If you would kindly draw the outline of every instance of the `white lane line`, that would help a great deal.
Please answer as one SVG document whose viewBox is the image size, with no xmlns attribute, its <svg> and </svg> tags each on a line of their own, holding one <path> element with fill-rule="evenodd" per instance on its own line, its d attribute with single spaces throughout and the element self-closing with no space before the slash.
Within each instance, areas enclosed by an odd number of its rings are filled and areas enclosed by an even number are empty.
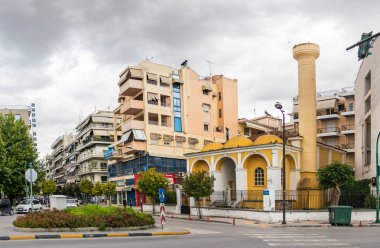
<svg viewBox="0 0 380 248">
<path fill-rule="evenodd" d="M 331 242 L 339 242 L 339 240 L 335 239 L 294 239 L 288 238 L 290 239 L 263 239 L 263 241 L 268 242 L 279 242 L 277 241 L 286 242 L 318 242 L 322 241 Z"/>
<path fill-rule="evenodd" d="M 193 234 L 216 234 L 220 233 L 220 232 L 205 230 L 199 229 L 195 229 L 189 228 L 189 229 L 192 235 Z"/>
<path fill-rule="evenodd" d="M 351 244 L 343 243 L 331 243 L 325 244 L 327 243 L 268 243 L 269 246 L 292 246 L 290 247 L 299 246 L 303 247 L 318 246 L 325 246 L 329 247 L 334 246 L 347 246 Z"/>
</svg>

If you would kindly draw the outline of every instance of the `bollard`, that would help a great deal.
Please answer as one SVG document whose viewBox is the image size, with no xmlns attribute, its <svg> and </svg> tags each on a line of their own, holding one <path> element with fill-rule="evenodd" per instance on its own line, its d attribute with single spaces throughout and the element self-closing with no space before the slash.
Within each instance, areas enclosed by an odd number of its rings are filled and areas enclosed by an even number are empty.
<svg viewBox="0 0 380 248">
<path fill-rule="evenodd" d="M 209 222 L 209 216 L 207 216 L 207 222 Z"/>
<path fill-rule="evenodd" d="M 235 227 L 235 218 L 233 218 L 233 224 Z"/>
<path fill-rule="evenodd" d="M 359 227 L 362 227 L 361 220 L 359 223 Z"/>
</svg>

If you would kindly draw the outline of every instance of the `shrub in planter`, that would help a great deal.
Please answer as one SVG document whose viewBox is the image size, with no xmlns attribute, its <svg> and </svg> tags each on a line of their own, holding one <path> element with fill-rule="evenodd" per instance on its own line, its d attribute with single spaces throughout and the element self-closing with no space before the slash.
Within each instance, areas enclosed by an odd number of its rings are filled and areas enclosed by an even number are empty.
<svg viewBox="0 0 380 248">
<path fill-rule="evenodd" d="M 62 211 L 55 210 L 53 211 L 37 212 L 28 214 L 24 216 L 20 216 L 13 222 L 13 226 L 25 228 L 69 228 L 92 227 L 98 227 L 101 231 L 108 227 L 129 227 L 151 225 L 155 224 L 152 216 L 144 213 L 140 213 L 130 209 L 127 210 L 122 208 L 103 209 L 96 212 L 94 212 L 94 208 L 90 207 L 90 208 L 72 210 Z"/>
</svg>

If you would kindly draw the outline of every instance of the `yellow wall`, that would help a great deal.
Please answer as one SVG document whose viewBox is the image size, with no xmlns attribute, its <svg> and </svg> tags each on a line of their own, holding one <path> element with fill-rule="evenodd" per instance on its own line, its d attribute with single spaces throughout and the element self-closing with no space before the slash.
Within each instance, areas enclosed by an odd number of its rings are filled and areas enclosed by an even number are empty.
<svg viewBox="0 0 380 248">
<path fill-rule="evenodd" d="M 323 147 L 319 147 L 319 168 L 321 168 L 325 166 L 329 163 L 329 150 L 327 148 Z"/>
<path fill-rule="evenodd" d="M 195 172 L 205 172 L 209 173 L 210 171 L 210 169 L 208 165 L 205 161 L 201 160 L 200 160 L 196 162 L 195 163 L 193 166 L 192 170 L 193 174 Z"/>
<path fill-rule="evenodd" d="M 247 184 L 248 190 L 262 190 L 266 188 L 267 186 L 267 165 L 265 159 L 259 155 L 251 155 L 245 162 L 243 166 L 247 171 Z M 254 183 L 254 173 L 257 168 L 262 168 L 264 171 L 264 185 L 262 186 L 256 186 Z"/>
</svg>

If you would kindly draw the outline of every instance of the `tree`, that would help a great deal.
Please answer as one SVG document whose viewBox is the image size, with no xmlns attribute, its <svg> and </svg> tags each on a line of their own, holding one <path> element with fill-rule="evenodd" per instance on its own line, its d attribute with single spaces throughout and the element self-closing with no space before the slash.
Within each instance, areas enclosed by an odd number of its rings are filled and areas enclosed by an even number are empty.
<svg viewBox="0 0 380 248">
<path fill-rule="evenodd" d="M 169 182 L 165 177 L 164 175 L 155 171 L 153 167 L 145 172 L 142 173 L 140 178 L 138 182 L 138 187 L 139 191 L 151 198 L 153 206 L 153 213 L 155 213 L 154 206 L 155 208 L 155 195 L 158 194 L 159 188 L 167 188 Z"/>
<path fill-rule="evenodd" d="M 212 175 L 211 177 L 205 172 L 198 172 L 194 173 L 191 173 L 184 178 L 183 186 L 183 190 L 187 196 L 192 197 L 198 202 L 198 208 L 199 218 L 201 218 L 200 199 L 202 197 L 209 197 L 213 192 L 213 188 L 215 179 Z"/>
<path fill-rule="evenodd" d="M 100 196 L 103 194 L 103 188 L 101 183 L 100 182 L 96 182 L 92 190 L 92 195 L 99 197 Z M 98 203 L 99 203 L 98 199 L 97 202 Z"/>
<path fill-rule="evenodd" d="M 39 172 L 37 158 L 37 151 L 29 134 L 28 127 L 23 120 L 16 120 L 13 114 L 11 113 L 6 116 L 0 114 L 0 155 L 0 178 L 0 188 L 8 195 L 11 200 L 16 196 L 21 195 L 25 190 L 25 173 L 27 165 L 31 163 L 33 168 L 38 172 Z"/>
<path fill-rule="evenodd" d="M 42 191 L 44 195 L 50 195 L 56 192 L 57 189 L 56 184 L 53 180 L 49 179 L 51 180 L 45 180 L 42 184 Z"/>
<path fill-rule="evenodd" d="M 332 188 L 332 205 L 338 205 L 341 194 L 341 186 L 343 185 L 352 183 L 354 179 L 354 172 L 352 166 L 336 161 L 330 164 L 329 164 L 324 167 L 320 168 L 317 173 L 317 179 L 322 189 L 328 189 Z"/>
<path fill-rule="evenodd" d="M 111 201 L 110 197 L 116 195 L 117 191 L 116 190 L 116 184 L 112 182 L 108 182 L 110 181 L 107 182 L 102 185 L 102 190 L 105 195 L 106 195 L 108 202 L 109 205 L 111 205 Z"/>
<path fill-rule="evenodd" d="M 91 195 L 92 194 L 93 184 L 90 180 L 86 179 L 85 179 L 81 181 L 79 186 L 80 188 L 80 192 L 85 196 L 84 199 L 85 197 L 85 202 L 87 202 L 87 196 Z"/>
</svg>

